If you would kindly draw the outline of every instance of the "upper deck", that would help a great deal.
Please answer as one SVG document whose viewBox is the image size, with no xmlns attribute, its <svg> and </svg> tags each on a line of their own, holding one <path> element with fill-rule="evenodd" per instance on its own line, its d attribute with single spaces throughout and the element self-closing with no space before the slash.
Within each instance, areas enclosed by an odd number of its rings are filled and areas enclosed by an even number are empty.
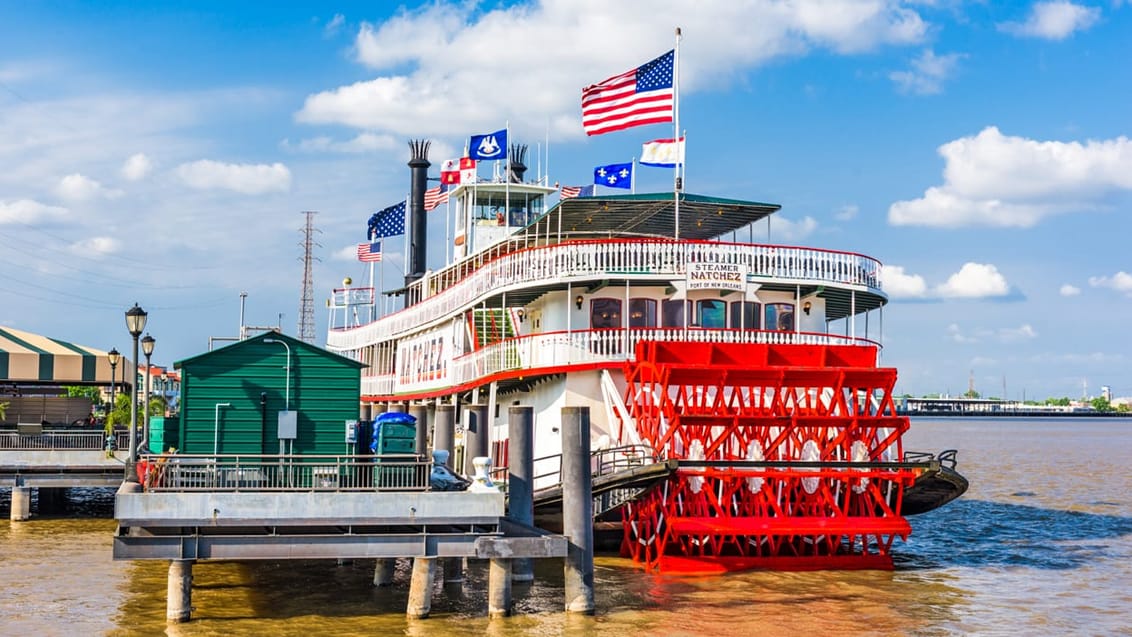
<svg viewBox="0 0 1132 637">
<path fill-rule="evenodd" d="M 598 281 L 612 285 L 625 282 L 662 284 L 685 280 L 691 267 L 706 264 L 737 265 L 748 283 L 766 289 L 798 290 L 802 295 L 815 294 L 826 299 L 826 319 L 833 320 L 879 307 L 887 301 L 878 279 L 880 264 L 876 259 L 854 253 L 799 247 L 709 241 L 636 238 L 572 239 L 552 244 L 553 238 L 525 233 L 414 282 L 420 302 L 361 327 L 331 327 L 327 343 L 330 348 L 350 350 L 378 341 L 394 339 L 449 318 L 463 311 L 506 293 L 509 305 L 519 305 L 566 285 L 582 286 Z"/>
</svg>

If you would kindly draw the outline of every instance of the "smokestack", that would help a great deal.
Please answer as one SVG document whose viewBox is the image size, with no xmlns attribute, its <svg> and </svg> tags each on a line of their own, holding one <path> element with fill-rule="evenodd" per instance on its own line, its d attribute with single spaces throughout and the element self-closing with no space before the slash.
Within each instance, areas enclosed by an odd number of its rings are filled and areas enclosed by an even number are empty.
<svg viewBox="0 0 1132 637">
<path fill-rule="evenodd" d="M 405 280 L 407 286 L 423 277 L 426 269 L 426 227 L 427 219 L 424 207 L 424 197 L 427 186 L 427 176 L 430 165 L 428 158 L 430 140 L 410 140 L 411 160 L 407 163 L 411 170 L 411 181 L 409 207 L 410 225 L 410 249 L 407 272 Z M 408 298 L 407 305 L 414 303 L 420 299 Z"/>
<path fill-rule="evenodd" d="M 525 170 L 526 172 L 527 167 L 524 163 L 528 145 L 510 144 L 508 178 L 510 183 L 523 183 Z"/>
</svg>

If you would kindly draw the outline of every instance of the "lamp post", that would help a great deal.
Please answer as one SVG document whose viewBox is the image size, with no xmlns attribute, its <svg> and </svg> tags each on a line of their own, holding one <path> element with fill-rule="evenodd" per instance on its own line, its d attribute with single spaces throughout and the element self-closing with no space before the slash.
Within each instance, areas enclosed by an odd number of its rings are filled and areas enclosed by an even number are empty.
<svg viewBox="0 0 1132 637">
<path fill-rule="evenodd" d="M 143 405 L 143 434 L 142 439 L 145 443 L 147 450 L 149 445 L 150 425 L 150 420 L 149 407 L 151 376 L 150 359 L 154 349 L 155 343 L 155 339 L 147 333 L 141 340 L 141 348 L 146 360 L 146 364 Z"/>
<path fill-rule="evenodd" d="M 110 415 L 114 408 L 116 376 L 116 367 L 120 360 L 121 356 L 119 352 L 113 347 L 107 354 L 112 373 L 111 377 L 110 400 L 110 404 L 106 416 L 108 423 L 110 418 Z"/>
<path fill-rule="evenodd" d="M 138 358 L 139 338 L 146 325 L 147 313 L 136 304 L 125 313 L 126 326 L 133 340 L 133 353 L 134 377 L 131 384 L 131 414 L 129 426 L 129 455 L 125 469 L 125 482 L 140 483 L 136 468 L 138 443 L 137 438 L 137 371 L 136 367 Z"/>
</svg>

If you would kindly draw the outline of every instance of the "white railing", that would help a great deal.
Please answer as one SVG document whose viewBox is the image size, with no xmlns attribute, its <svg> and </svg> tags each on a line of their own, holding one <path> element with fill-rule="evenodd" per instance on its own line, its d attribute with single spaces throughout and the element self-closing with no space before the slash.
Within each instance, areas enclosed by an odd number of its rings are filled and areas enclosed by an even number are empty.
<svg viewBox="0 0 1132 637">
<path fill-rule="evenodd" d="M 372 343 L 398 337 L 439 320 L 452 317 L 490 295 L 510 288 L 555 280 L 586 279 L 614 274 L 633 274 L 646 279 L 652 274 L 662 279 L 683 278 L 689 263 L 740 264 L 754 281 L 769 278 L 866 287 L 878 291 L 880 263 L 874 259 L 858 254 L 807 248 L 712 242 L 683 242 L 652 240 L 596 240 L 570 242 L 503 253 L 489 252 L 448 268 L 413 284 L 421 301 L 407 308 L 359 328 L 330 330 L 327 345 L 334 350 L 356 350 Z M 488 259 L 478 266 L 478 259 Z"/>
<path fill-rule="evenodd" d="M 875 342 L 868 339 L 821 333 L 757 330 L 657 328 L 608 329 L 553 332 L 515 337 L 489 345 L 455 359 L 445 389 L 454 389 L 466 385 L 479 385 L 493 375 L 520 370 L 531 374 L 579 366 L 615 363 L 631 360 L 639 341 L 835 345 L 855 345 L 878 346 Z M 395 377 L 391 374 L 362 376 L 361 392 L 363 396 L 390 396 L 396 393 Z"/>
<path fill-rule="evenodd" d="M 147 492 L 222 491 L 428 491 L 431 462 L 414 455 L 399 454 L 374 456 L 338 455 L 245 455 L 237 454 L 205 455 L 174 454 L 144 456 L 138 468 Z"/>
<path fill-rule="evenodd" d="M 0 450 L 42 450 L 63 449 L 86 450 L 100 450 L 104 448 L 106 439 L 104 434 L 100 432 L 47 432 L 36 434 L 23 434 L 6 432 L 0 434 Z"/>
</svg>

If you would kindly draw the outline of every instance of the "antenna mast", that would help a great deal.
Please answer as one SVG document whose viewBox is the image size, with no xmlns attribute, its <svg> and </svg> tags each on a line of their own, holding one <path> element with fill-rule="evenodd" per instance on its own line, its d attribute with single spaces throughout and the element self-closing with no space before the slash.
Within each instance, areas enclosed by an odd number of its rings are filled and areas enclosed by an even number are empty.
<svg viewBox="0 0 1132 637">
<path fill-rule="evenodd" d="M 313 227 L 313 216 L 318 213 L 314 211 L 303 211 L 306 218 L 305 228 L 301 230 L 304 236 L 302 244 L 304 251 L 303 263 L 304 268 L 298 327 L 298 335 L 301 340 L 307 343 L 315 343 L 315 331 L 312 264 L 317 258 L 313 257 L 313 247 L 321 245 L 313 241 L 314 232 L 321 232 Z"/>
</svg>

